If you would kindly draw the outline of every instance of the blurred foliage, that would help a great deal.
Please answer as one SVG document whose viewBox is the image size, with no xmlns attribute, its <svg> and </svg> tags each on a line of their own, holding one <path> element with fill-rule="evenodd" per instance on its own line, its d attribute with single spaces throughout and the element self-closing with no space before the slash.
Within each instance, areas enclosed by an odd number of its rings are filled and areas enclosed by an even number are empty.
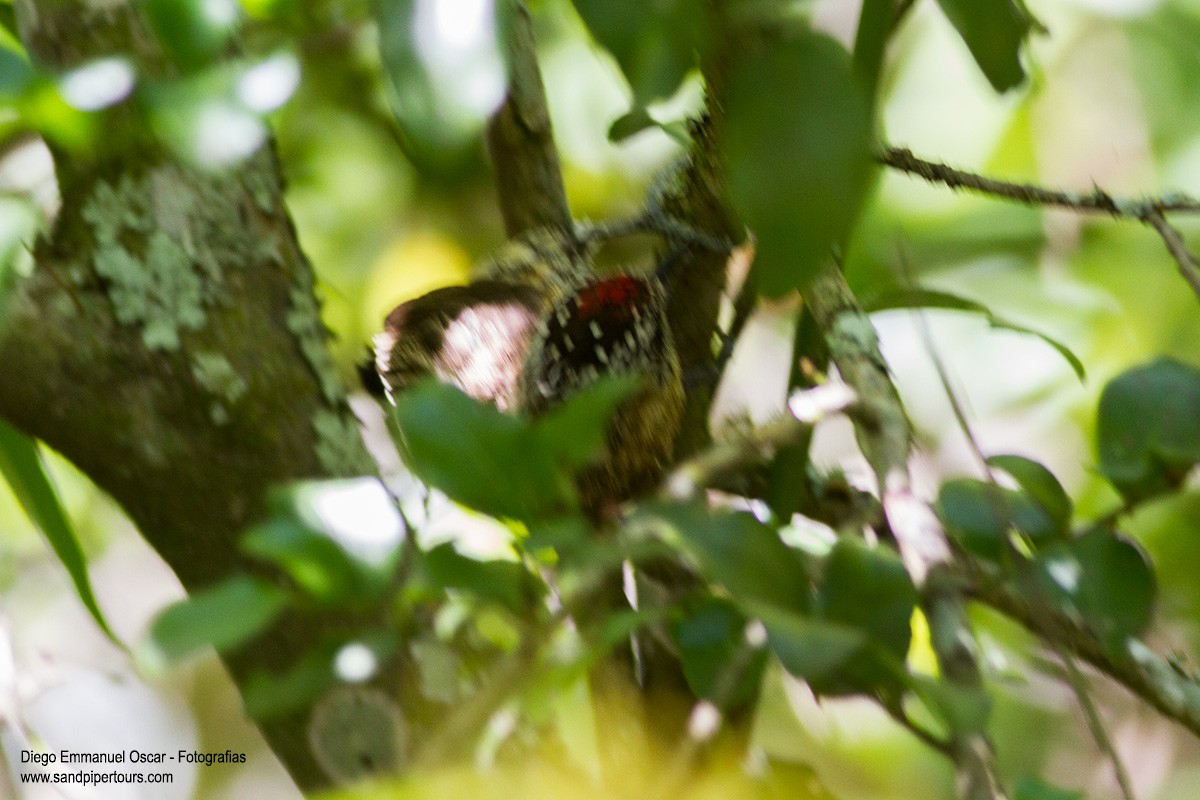
<svg viewBox="0 0 1200 800">
<path fill-rule="evenodd" d="M 728 36 L 746 45 L 727 67 L 728 182 L 737 213 L 758 237 L 757 284 L 771 298 L 804 287 L 832 249 L 879 326 L 893 371 L 926 441 L 939 515 L 957 545 L 1016 588 L 1081 622 L 1110 648 L 1143 635 L 1195 653 L 1200 644 L 1195 430 L 1200 332 L 1195 305 L 1157 237 L 1129 222 L 1064 215 L 929 188 L 912 179 L 875 173 L 870 149 L 884 139 L 996 176 L 1139 195 L 1196 186 L 1200 177 L 1199 8 L 1195 2 L 1067 0 L 916 3 L 882 55 L 882 4 L 867 0 L 862 23 L 849 3 L 728 2 L 715 18 L 708 3 L 541 0 L 532 4 L 569 196 L 579 217 L 626 214 L 686 139 L 681 121 L 698 106 L 697 68 L 711 64 Z M 625 757 L 631 786 L 676 753 L 655 719 L 685 717 L 580 679 L 609 653 L 656 637 L 678 653 L 688 690 L 726 712 L 733 728 L 752 715 L 751 753 L 762 780 L 744 778 L 742 743 L 723 744 L 687 796 L 950 798 L 949 771 L 864 696 L 905 712 L 932 736 L 987 728 L 1018 800 L 1070 800 L 1089 779 L 1061 766 L 1078 719 L 1025 684 L 1037 642 L 994 615 L 976 614 L 988 654 L 985 693 L 961 693 L 935 673 L 912 581 L 887 546 L 867 547 L 852 530 L 822 530 L 798 548 L 792 512 L 845 491 L 822 452 L 793 448 L 771 463 L 772 483 L 806 499 L 712 509 L 700 503 L 647 502 L 632 509 L 612 537 L 596 539 L 578 514 L 570 472 L 596 454 L 609 413 L 629 387 L 609 384 L 537 422 L 503 416 L 443 387 L 424 385 L 401 399 L 394 416 L 411 471 L 472 511 L 453 533 L 495 516 L 491 551 L 410 529 L 378 482 L 314 484 L 281 492 L 242 547 L 277 578 L 236 576 L 167 610 L 153 626 L 151 656 L 173 662 L 237 645 L 285 612 L 386 609 L 330 636 L 281 676 L 251 682 L 245 707 L 258 720 L 290 712 L 338 684 L 360 682 L 404 654 L 418 663 L 425 692 L 449 709 L 473 695 L 496 662 L 533 643 L 542 656 L 512 691 L 511 705 L 530 728 L 556 731 L 550 751 L 482 773 L 466 766 L 340 797 L 598 793 L 588 775 Z M 125 46 L 61 74 L 31 62 L 0 17 L 0 139 L 8 156 L 34 132 L 67 158 L 103 151 L 105 132 L 133 117 L 200 169 L 228 170 L 273 134 L 288 179 L 287 200 L 317 274 L 345 376 L 396 301 L 467 278 L 471 264 L 502 240 L 480 135 L 502 84 L 506 3 L 464 3 L 457 18 L 433 0 L 370 3 L 360 0 L 147 0 L 144 4 L 166 63 L 145 69 Z M 61 465 L 43 469 L 30 443 L 9 439 L 1 459 L 9 487 L 50 541 L 84 603 L 98 616 L 83 567 L 115 534 L 91 518 L 93 490 Z M 991 475 L 971 466 L 948 414 L 916 365 L 930 342 L 903 336 L 892 321 L 923 308 L 973 417 Z M 0 294 L 29 267 L 27 244 L 53 211 L 0 169 Z M 612 610 L 595 598 L 625 560 L 650 576 L 664 562 L 682 566 L 695 583 L 681 598 L 642 593 L 639 610 Z M 0 508 L 0 562 L 31 557 L 27 524 L 8 506 Z M 955 338 L 947 312 L 979 314 L 995 329 L 1041 335 L 1031 351 L 986 330 Z M 549 597 L 578 613 L 579 629 L 554 639 Z M 483 763 L 522 737 L 511 731 L 475 753 Z M 1146 798 L 1190 800 L 1193 795 L 1162 780 Z M 786 368 L 752 352 L 755 374 Z M 78 530 L 58 510 L 49 471 Z"/>
</svg>

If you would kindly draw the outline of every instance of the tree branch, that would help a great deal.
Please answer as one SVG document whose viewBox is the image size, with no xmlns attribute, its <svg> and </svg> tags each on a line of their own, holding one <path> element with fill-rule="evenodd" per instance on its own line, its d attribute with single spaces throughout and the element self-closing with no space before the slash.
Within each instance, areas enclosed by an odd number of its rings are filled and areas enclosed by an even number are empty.
<svg viewBox="0 0 1200 800">
<path fill-rule="evenodd" d="M 1200 200 L 1179 192 L 1157 198 L 1134 199 L 1115 197 L 1097 187 L 1091 193 L 1079 193 L 999 180 L 918 158 L 905 148 L 887 147 L 879 154 L 878 161 L 892 168 L 953 189 L 964 189 L 1019 202 L 1028 205 L 1066 208 L 1081 212 L 1109 214 L 1114 217 L 1138 220 L 1150 226 L 1158 233 L 1178 267 L 1180 274 L 1200 299 L 1200 263 L 1187 247 L 1180 232 L 1168 223 L 1163 214 L 1170 212 L 1200 213 Z"/>
<path fill-rule="evenodd" d="M 830 355 L 843 380 L 859 395 L 853 419 L 859 446 L 878 479 L 885 515 L 898 544 L 903 561 L 921 595 L 921 605 L 931 629 L 933 648 L 946 681 L 973 692 L 982 689 L 982 679 L 976 656 L 976 644 L 966 614 L 959 581 L 953 577 L 953 555 L 945 533 L 932 510 L 912 494 L 908 469 L 911 435 L 909 421 L 879 348 L 875 330 L 859 307 L 839 268 L 831 264 L 814 280 L 805 299 L 819 328 L 824 332 Z M 997 776 L 992 745 L 983 732 L 955 732 L 947 743 L 958 772 L 961 796 L 968 800 L 1000 800 L 1007 796 Z"/>
<path fill-rule="evenodd" d="M 978 564 L 969 565 L 968 577 L 972 597 L 1011 618 L 1043 638 L 1057 643 L 1111 678 L 1160 712 L 1200 737 L 1200 681 L 1157 654 L 1140 640 L 1130 638 L 1119 652 L 1108 649 L 1082 624 L 1057 609 L 1035 601 L 993 576 L 985 574 Z"/>
<path fill-rule="evenodd" d="M 51 232 L 34 246 L 35 270 L 7 293 L 0 323 L 0 417 L 62 453 L 118 502 L 191 593 L 238 573 L 263 571 L 237 545 L 243 531 L 266 514 L 268 489 L 300 479 L 370 474 L 373 470 L 328 351 L 310 266 L 302 253 L 283 202 L 281 170 L 269 145 L 228 174 L 204 173 L 174 157 L 151 137 L 135 102 L 106 111 L 106 135 L 89 154 L 55 152 L 63 208 Z M 61 0 L 16 5 L 25 46 L 50 71 L 116 51 L 135 55 L 144 74 L 161 74 L 161 58 L 143 17 L 131 6 Z M 289 669 L 331 633 L 353 629 L 356 620 L 331 612 L 292 612 L 225 659 L 238 686 Z M 309 748 L 307 708 L 259 725 L 296 783 L 306 790 L 329 784 Z M 401 679 L 389 671 L 380 680 L 394 695 Z"/>
<path fill-rule="evenodd" d="M 513 239 L 531 230 L 542 227 L 556 228 L 569 239 L 575 236 L 573 220 L 569 211 L 542 80 L 536 57 L 536 50 L 529 11 L 521 0 L 505 0 L 508 23 L 504 32 L 504 49 L 508 57 L 508 92 L 505 102 L 490 121 L 487 132 L 488 146 L 495 173 L 500 206 L 509 238 Z"/>
</svg>

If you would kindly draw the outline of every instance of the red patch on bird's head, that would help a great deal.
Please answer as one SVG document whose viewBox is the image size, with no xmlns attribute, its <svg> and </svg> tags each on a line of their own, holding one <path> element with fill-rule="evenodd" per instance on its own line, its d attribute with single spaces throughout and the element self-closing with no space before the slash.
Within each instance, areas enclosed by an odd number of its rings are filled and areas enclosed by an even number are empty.
<svg viewBox="0 0 1200 800">
<path fill-rule="evenodd" d="M 594 282 L 582 288 L 576 295 L 579 316 L 586 320 L 613 308 L 628 308 L 642 301 L 650 290 L 643 279 L 623 275 L 619 275 Z"/>
</svg>

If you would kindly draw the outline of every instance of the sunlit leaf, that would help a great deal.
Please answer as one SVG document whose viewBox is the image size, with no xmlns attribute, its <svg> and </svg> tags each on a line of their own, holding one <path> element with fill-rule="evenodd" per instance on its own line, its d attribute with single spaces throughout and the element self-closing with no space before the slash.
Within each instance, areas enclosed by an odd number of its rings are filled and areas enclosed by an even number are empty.
<svg viewBox="0 0 1200 800">
<path fill-rule="evenodd" d="M 574 489 L 559 473 L 552 459 L 539 445 L 530 425 L 524 420 L 473 400 L 453 387 L 430 380 L 398 395 L 394 412 L 402 435 L 402 453 L 413 472 L 429 485 L 439 488 L 457 502 L 494 516 L 521 519 L 537 515 L 556 516 L 574 505 Z"/>
<path fill-rule="evenodd" d="M 726 148 L 730 193 L 736 208 L 758 239 L 755 270 L 762 293 L 776 296 L 792 289 L 802 289 L 830 257 L 832 247 L 849 233 L 866 198 L 874 168 L 870 152 L 872 124 L 869 102 L 859 82 L 852 75 L 849 56 L 839 44 L 825 36 L 810 33 L 772 43 L 771 47 L 740 58 L 730 74 L 725 108 Z"/>
<path fill-rule="evenodd" d="M 74 530 L 59 501 L 57 493 L 44 466 L 35 441 L 0 420 L 0 473 L 29 517 L 45 536 L 70 576 L 77 595 L 101 629 L 115 642 L 115 638 L 98 605 L 89 581 L 85 558 Z"/>
<path fill-rule="evenodd" d="M 210 588 L 193 593 L 190 597 L 169 607 L 158 616 L 151 627 L 151 639 L 158 652 L 170 662 L 181 660 L 208 646 L 220 651 L 226 651 L 255 636 L 282 612 L 288 600 L 287 593 L 275 585 L 245 576 L 238 576 Z"/>
</svg>

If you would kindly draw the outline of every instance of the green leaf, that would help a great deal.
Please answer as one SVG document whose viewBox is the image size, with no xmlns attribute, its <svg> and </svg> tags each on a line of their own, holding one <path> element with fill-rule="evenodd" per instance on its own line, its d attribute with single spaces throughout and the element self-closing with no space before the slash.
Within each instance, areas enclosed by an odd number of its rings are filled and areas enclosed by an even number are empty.
<svg viewBox="0 0 1200 800">
<path fill-rule="evenodd" d="M 34 80 L 35 72 L 20 42 L 7 31 L 2 31 L 0 35 L 0 97 L 12 99 L 20 97 Z"/>
<path fill-rule="evenodd" d="M 711 37 L 707 4 L 701 0 L 660 0 L 653 2 L 638 0 L 573 0 L 574 6 L 597 43 L 609 51 L 628 80 L 637 104 L 642 105 L 673 95 L 683 79 L 708 49 Z"/>
<path fill-rule="evenodd" d="M 1080 790 L 1066 790 L 1047 783 L 1036 777 L 1025 777 L 1017 786 L 1013 795 L 1013 800 L 1084 800 L 1084 792 Z"/>
<path fill-rule="evenodd" d="M 629 376 L 602 380 L 534 421 L 500 412 L 493 406 L 473 400 L 454 387 L 429 380 L 399 395 L 394 413 L 402 435 L 401 450 L 414 473 L 455 500 L 490 515 L 527 521 L 555 518 L 575 509 L 577 498 L 571 472 L 593 461 L 605 442 L 611 415 L 637 383 Z"/>
<path fill-rule="evenodd" d="M 1086 370 L 1081 360 L 1066 345 L 1043 333 L 995 316 L 984 304 L 947 292 L 919 287 L 897 287 L 893 286 L 875 292 L 863 299 L 863 308 L 870 313 L 901 309 L 927 308 L 958 311 L 978 314 L 984 317 L 992 328 L 1037 337 L 1058 352 L 1070 366 L 1080 381 L 1086 380 Z"/>
<path fill-rule="evenodd" d="M 309 705 L 336 682 L 332 667 L 332 655 L 326 648 L 307 654 L 301 661 L 280 674 L 257 673 L 248 680 L 244 692 L 245 712 L 253 719 L 261 721 L 278 717 Z"/>
<path fill-rule="evenodd" d="M 535 598 L 533 578 L 520 563 L 501 560 L 482 561 L 460 554 L 450 542 L 433 548 L 422 555 L 419 562 L 429 579 L 442 589 L 456 589 L 465 591 L 484 601 L 496 603 L 519 615 L 527 614 Z"/>
<path fill-rule="evenodd" d="M 936 505 L 938 514 L 946 528 L 967 550 L 980 557 L 995 561 L 1003 561 L 1009 550 L 1009 535 L 1014 529 L 1025 535 L 1031 544 L 1040 546 L 1067 532 L 1056 523 L 1052 513 L 1023 491 L 1005 489 L 986 482 L 973 479 L 955 479 L 942 484 Z"/>
<path fill-rule="evenodd" d="M 789 611 L 764 604 L 750 603 L 746 611 L 762 622 L 768 631 L 768 640 L 772 650 L 788 672 L 809 682 L 820 681 L 835 675 L 844 668 L 848 661 L 863 650 L 868 644 L 867 636 L 860 630 L 844 625 L 811 619 Z"/>
<path fill-rule="evenodd" d="M 854 45 L 853 62 L 854 72 L 868 98 L 870 105 L 874 108 L 879 78 L 889 37 L 892 31 L 896 6 L 893 0 L 864 0 L 860 14 Z"/>
<path fill-rule="evenodd" d="M 1001 455 L 990 456 L 985 462 L 990 466 L 1004 471 L 1018 483 L 1022 491 L 1026 494 L 1048 514 L 1056 531 L 1062 535 L 1068 532 L 1074 506 L 1059 481 L 1048 469 L 1038 462 L 1016 455 Z"/>
<path fill-rule="evenodd" d="M 1101 471 L 1129 502 L 1136 502 L 1179 487 L 1188 472 L 1200 459 L 1200 370 L 1171 358 L 1163 358 L 1148 364 L 1130 369 L 1112 380 L 1102 392 L 1099 404 L 1096 433 Z"/>
<path fill-rule="evenodd" d="M 1157 588 L 1152 566 L 1141 547 L 1127 537 L 1102 528 L 1095 528 L 1066 544 L 1049 548 L 1039 553 L 1031 569 L 1023 573 L 1026 591 L 1038 592 L 1067 613 L 1082 619 L 1106 646 L 1117 651 L 1127 638 L 1141 634 L 1152 621 Z"/>
<path fill-rule="evenodd" d="M 745 635 L 748 619 L 730 600 L 708 597 L 690 607 L 671 623 L 671 634 L 679 652 L 685 679 L 696 697 L 720 703 L 723 708 L 744 708 L 752 703 L 757 695 L 761 678 L 767 662 L 767 650 L 762 649 L 749 653 Z"/>
<path fill-rule="evenodd" d="M 329 605 L 347 604 L 357 600 L 369 601 L 379 596 L 386 587 L 386 577 L 362 567 L 334 540 L 294 519 L 276 518 L 254 528 L 243 538 L 241 545 L 244 551 L 278 566 L 305 592 L 314 599 Z"/>
<path fill-rule="evenodd" d="M 458 502 L 492 516 L 519 519 L 557 516 L 574 508 L 577 496 L 569 476 L 556 463 L 544 439 L 527 420 L 499 412 L 495 407 L 475 401 L 452 386 L 428 380 L 399 395 L 394 412 L 402 437 L 401 450 L 410 468 L 421 480 L 439 489 Z"/>
<path fill-rule="evenodd" d="M 916 589 L 898 556 L 887 550 L 869 547 L 860 541 L 852 539 L 842 539 L 834 547 L 826 561 L 825 572 L 817 592 L 817 605 L 824 619 L 859 629 L 869 636 L 872 643 L 880 645 L 899 659 L 905 659 L 911 639 L 910 622 L 917 598 Z"/>
<path fill-rule="evenodd" d="M 194 593 L 188 598 L 169 607 L 158 616 L 151 627 L 151 638 L 154 646 L 169 662 L 176 662 L 208 646 L 224 652 L 251 638 L 266 627 L 282 612 L 288 601 L 288 594 L 274 584 L 244 576 L 237 576 L 210 588 Z"/>
<path fill-rule="evenodd" d="M 281 673 L 254 673 L 244 689 L 245 711 L 251 717 L 260 721 L 278 717 L 310 705 L 335 683 L 349 678 L 337 674 L 338 658 L 343 649 L 351 645 L 367 648 L 373 656 L 377 665 L 385 663 L 393 656 L 402 644 L 395 632 L 384 630 L 374 630 L 348 637 L 343 632 L 321 642 L 297 662 Z M 357 680 L 363 676 L 352 676 Z"/>
<path fill-rule="evenodd" d="M 582 467 L 595 460 L 607 438 L 608 424 L 619 404 L 629 396 L 638 384 L 638 378 L 626 375 L 605 377 L 586 389 L 572 396 L 564 403 L 551 409 L 537 420 L 535 425 L 545 450 L 551 454 L 555 462 L 572 469 Z"/>
<path fill-rule="evenodd" d="M 734 601 L 740 604 L 755 603 L 806 613 L 809 607 L 809 578 L 802 556 L 782 542 L 775 530 L 764 525 L 747 513 L 711 512 L 701 504 L 644 506 L 638 514 L 656 518 L 668 526 L 676 543 L 695 559 L 705 574 L 728 590 Z"/>
<path fill-rule="evenodd" d="M 842 539 L 834 546 L 826 560 L 825 571 L 817 592 L 815 610 L 823 621 L 859 631 L 864 635 L 864 648 L 850 657 L 837 671 L 819 679 L 809 679 L 814 692 L 829 694 L 899 692 L 911 636 L 910 620 L 916 603 L 917 593 L 899 558 L 889 551 L 868 547 L 858 540 Z"/>
<path fill-rule="evenodd" d="M 109 627 L 99 607 L 90 584 L 85 558 L 74 530 L 59 500 L 54 486 L 44 466 L 35 441 L 0 420 L 0 473 L 31 520 L 41 530 L 70 576 L 76 593 L 97 624 L 114 643 L 120 644 Z"/>
<path fill-rule="evenodd" d="M 1017 0 L 937 0 L 943 12 L 958 32 L 995 91 L 1002 92 L 1014 87 L 1024 80 L 1025 74 L 1020 62 L 1019 51 L 1032 26 L 1032 19 Z"/>
<path fill-rule="evenodd" d="M 728 166 L 730 194 L 739 213 L 757 237 L 756 276 L 761 292 L 775 297 L 793 289 L 802 289 L 830 257 L 832 247 L 849 234 L 865 201 L 875 169 L 871 155 L 872 117 L 868 97 L 852 74 L 849 55 L 836 41 L 810 31 L 739 59 L 730 75 L 725 107 L 727 132 L 724 157 Z"/>
</svg>

